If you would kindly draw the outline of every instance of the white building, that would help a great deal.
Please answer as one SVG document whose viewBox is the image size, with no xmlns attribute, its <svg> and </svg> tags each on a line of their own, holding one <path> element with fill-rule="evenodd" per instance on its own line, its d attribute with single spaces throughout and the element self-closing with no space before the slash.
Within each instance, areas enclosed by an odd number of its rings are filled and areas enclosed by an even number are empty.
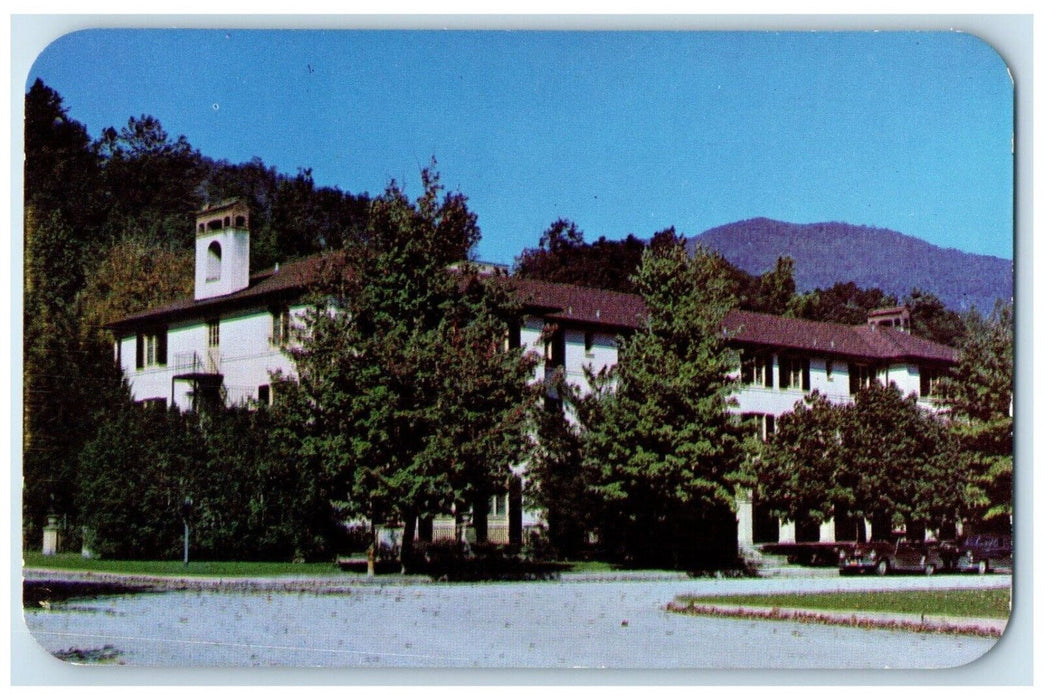
<svg viewBox="0 0 1044 700">
<path fill-rule="evenodd" d="M 764 437 L 774 431 L 775 419 L 789 410 L 809 392 L 818 391 L 833 402 L 849 403 L 860 388 L 872 381 L 895 384 L 904 395 L 916 394 L 920 405 L 935 410 L 938 381 L 957 360 L 956 350 L 909 334 L 909 314 L 903 307 L 872 312 L 867 325 L 853 326 L 781 317 L 736 310 L 728 312 L 723 324 L 726 337 L 741 352 L 740 389 L 736 394 L 737 411 L 743 415 L 760 418 Z M 764 542 L 827 541 L 856 540 L 856 523 L 828 521 L 810 531 L 799 532 L 795 523 L 778 523 L 746 498 L 740 500 L 738 510 L 739 542 L 742 547 Z M 873 535 L 868 523 L 868 537 Z"/>
<path fill-rule="evenodd" d="M 120 319 L 108 326 L 116 337 L 116 356 L 136 400 L 191 410 L 206 401 L 233 404 L 274 401 L 279 389 L 270 382 L 273 372 L 293 376 L 294 366 L 281 349 L 295 313 L 303 311 L 302 298 L 319 267 L 317 256 L 249 275 L 249 213 L 244 205 L 233 200 L 208 207 L 197 215 L 195 292 L 193 297 Z M 900 308 L 871 315 L 872 325 L 852 326 L 807 321 L 734 310 L 724 318 L 723 333 L 741 351 L 740 389 L 736 397 L 739 413 L 761 417 L 764 431 L 772 431 L 776 417 L 787 411 L 814 388 L 836 401 L 849 401 L 860 386 L 875 379 L 895 383 L 905 393 L 915 393 L 930 406 L 936 380 L 956 360 L 955 350 L 908 334 L 909 316 Z M 546 362 L 537 368 L 534 380 L 541 381 L 549 370 L 561 368 L 570 382 L 586 390 L 585 365 L 596 371 L 617 362 L 616 338 L 636 330 L 646 313 L 640 296 L 557 283 L 515 279 L 513 283 L 523 303 L 524 320 L 512 341 L 543 353 Z M 522 511 L 520 482 L 514 480 L 505 495 L 494 498 L 489 517 L 490 541 L 520 542 L 524 527 L 538 523 L 537 515 Z M 749 500 L 741 502 L 737 513 L 740 545 L 770 540 L 795 540 L 794 524 L 770 523 Z M 834 523 L 828 523 L 807 539 L 834 540 Z M 454 521 L 434 522 L 435 538 L 453 534 Z M 556 329 L 547 343 L 543 339 L 549 325 Z"/>
</svg>

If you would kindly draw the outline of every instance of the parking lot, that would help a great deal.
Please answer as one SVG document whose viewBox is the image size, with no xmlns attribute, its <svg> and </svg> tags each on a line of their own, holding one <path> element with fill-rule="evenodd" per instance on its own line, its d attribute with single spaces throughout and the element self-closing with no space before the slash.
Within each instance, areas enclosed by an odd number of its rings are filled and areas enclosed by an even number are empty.
<svg viewBox="0 0 1044 700">
<path fill-rule="evenodd" d="M 385 667 L 448 668 L 769 669 L 940 669 L 964 665 L 987 653 L 997 640 L 972 636 L 918 633 L 801 623 L 684 616 L 663 610 L 677 595 L 921 588 L 1010 587 L 1010 575 L 846 577 L 820 575 L 806 578 L 648 580 L 565 580 L 556 582 L 467 584 L 361 583 L 342 593 L 185 591 L 88 599 L 47 610 L 26 610 L 29 631 L 48 652 L 109 647 L 119 651 L 119 663 L 159 667 L 231 667 L 254 666 L 352 668 Z"/>
</svg>

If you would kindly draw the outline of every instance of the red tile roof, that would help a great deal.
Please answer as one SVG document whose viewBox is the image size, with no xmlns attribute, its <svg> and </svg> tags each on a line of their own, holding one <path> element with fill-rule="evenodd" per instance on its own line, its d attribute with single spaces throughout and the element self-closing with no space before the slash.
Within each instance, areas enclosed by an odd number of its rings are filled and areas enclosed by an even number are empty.
<svg viewBox="0 0 1044 700">
<path fill-rule="evenodd" d="M 509 282 L 517 291 L 526 309 L 558 321 L 596 325 L 621 330 L 636 329 L 644 313 L 644 304 L 639 296 L 605 290 L 581 287 L 574 285 L 515 278 L 509 278 Z M 251 276 L 250 287 L 232 294 L 198 301 L 188 298 L 146 311 L 130 315 L 106 325 L 113 330 L 127 330 L 148 324 L 203 317 L 229 309 L 255 306 L 280 297 L 289 297 L 301 294 L 320 271 L 322 256 L 312 256 L 296 262 L 285 264 L 278 270 L 268 270 Z"/>
<path fill-rule="evenodd" d="M 645 315 L 645 306 L 640 296 L 619 292 L 537 280 L 512 278 L 511 283 L 517 291 L 526 309 L 542 312 L 545 317 L 552 320 L 585 325 L 595 325 L 629 331 L 638 327 Z"/>
<path fill-rule="evenodd" d="M 299 261 L 283 264 L 277 269 L 270 269 L 250 276 L 250 284 L 247 288 L 228 295 L 200 300 L 185 298 L 166 305 L 130 315 L 110 323 L 105 327 L 118 331 L 157 323 L 196 318 L 202 318 L 228 309 L 247 308 L 285 297 L 294 297 L 299 295 L 315 277 L 320 268 L 321 256 L 313 256 Z"/>
<path fill-rule="evenodd" d="M 953 348 L 926 340 L 892 328 L 857 326 L 790 318 L 732 309 L 723 320 L 723 331 L 728 338 L 736 343 L 769 346 L 823 354 L 875 360 L 921 359 L 949 363 L 956 362 L 956 352 Z"/>
<path fill-rule="evenodd" d="M 947 363 L 956 362 L 956 350 L 891 328 L 847 325 L 804 320 L 738 310 L 728 312 L 723 322 L 723 331 L 730 340 L 738 344 L 772 347 L 869 360 L 919 359 Z M 509 277 L 526 310 L 554 321 L 607 328 L 619 332 L 637 329 L 645 316 L 645 306 L 640 296 L 567 284 Z M 130 315 L 106 326 L 114 331 L 128 331 L 151 324 L 205 317 L 231 309 L 256 307 L 262 304 L 288 300 L 301 294 L 319 271 L 321 256 L 313 256 L 252 276 L 249 288 L 225 296 L 202 300 L 184 299 L 162 307 Z"/>
</svg>

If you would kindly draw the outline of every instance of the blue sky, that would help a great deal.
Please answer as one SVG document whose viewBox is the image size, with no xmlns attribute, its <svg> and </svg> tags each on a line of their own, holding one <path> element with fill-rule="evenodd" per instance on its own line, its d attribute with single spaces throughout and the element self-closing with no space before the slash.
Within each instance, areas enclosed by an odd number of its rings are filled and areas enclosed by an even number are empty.
<svg viewBox="0 0 1044 700">
<path fill-rule="evenodd" d="M 310 167 L 317 184 L 377 195 L 393 177 L 416 195 L 420 169 L 436 157 L 444 184 L 467 195 L 484 234 L 476 257 L 508 264 L 558 217 L 574 220 L 590 240 L 650 235 L 670 225 L 689 236 L 732 221 L 762 216 L 798 223 L 836 221 L 890 228 L 948 248 L 1012 258 L 1013 87 L 1003 61 L 990 46 L 969 34 L 900 32 L 484 32 L 184 30 L 88 30 L 63 36 L 42 52 L 29 74 L 27 86 L 38 77 L 61 94 L 71 117 L 85 124 L 92 136 L 141 114 L 155 115 L 172 136 L 182 135 L 206 156 L 240 163 L 255 157 L 289 175 Z"/>
</svg>

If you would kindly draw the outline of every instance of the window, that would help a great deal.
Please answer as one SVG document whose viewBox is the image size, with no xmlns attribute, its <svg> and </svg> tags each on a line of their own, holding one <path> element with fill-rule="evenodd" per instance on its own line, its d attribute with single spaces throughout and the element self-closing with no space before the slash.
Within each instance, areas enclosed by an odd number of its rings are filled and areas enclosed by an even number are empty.
<svg viewBox="0 0 1044 700">
<path fill-rule="evenodd" d="M 936 368 L 922 366 L 919 368 L 920 384 L 920 389 L 919 394 L 923 397 L 933 397 L 938 395 L 939 389 L 939 384 L 944 375 L 942 371 Z"/>
<path fill-rule="evenodd" d="M 584 337 L 585 356 L 593 356 L 594 332 L 585 332 Z"/>
<path fill-rule="evenodd" d="M 271 387 L 268 385 L 260 385 L 258 388 L 258 403 L 262 405 L 271 405 Z"/>
<path fill-rule="evenodd" d="M 827 381 L 833 381 L 833 370 L 834 366 L 832 360 L 826 360 L 825 365 L 825 369 L 826 377 Z"/>
<path fill-rule="evenodd" d="M 799 389 L 803 391 L 809 390 L 810 386 L 810 361 L 806 358 L 796 358 L 783 356 L 779 359 L 780 374 L 780 380 L 779 384 L 781 389 L 790 388 Z"/>
<path fill-rule="evenodd" d="M 560 330 L 556 330 L 545 344 L 545 371 L 551 371 L 565 365 L 565 342 L 564 333 Z"/>
<path fill-rule="evenodd" d="M 210 282 L 219 280 L 221 276 L 221 265 L 222 253 L 220 244 L 214 240 L 209 246 L 207 250 L 206 271 L 206 281 Z"/>
<path fill-rule="evenodd" d="M 218 347 L 220 344 L 220 320 L 212 320 L 207 322 L 207 341 L 208 347 Z"/>
<path fill-rule="evenodd" d="M 505 350 L 510 350 L 521 347 L 521 325 L 517 322 L 514 321 L 509 323 L 505 339 Z"/>
<path fill-rule="evenodd" d="M 757 353 L 751 354 L 744 353 L 741 358 L 741 380 L 744 385 L 773 387 L 772 366 L 772 356 L 768 354 Z"/>
<path fill-rule="evenodd" d="M 503 517 L 507 515 L 507 494 L 498 494 L 500 495 L 495 495 L 490 498 L 488 515 L 492 517 Z"/>
<path fill-rule="evenodd" d="M 291 318 L 289 310 L 285 308 L 281 308 L 272 310 L 272 332 L 270 340 L 272 345 L 282 345 L 290 341 L 291 323 Z"/>
<path fill-rule="evenodd" d="M 753 413 L 745 413 L 741 415 L 741 420 L 746 421 L 750 421 L 749 425 L 755 430 L 760 438 L 765 441 L 775 432 L 775 417 L 773 414 Z"/>
<path fill-rule="evenodd" d="M 136 369 L 142 369 L 148 367 L 163 366 L 167 365 L 167 337 L 166 330 L 138 334 L 136 340 Z"/>
<path fill-rule="evenodd" d="M 876 370 L 870 366 L 857 364 L 849 364 L 849 392 L 854 395 L 861 389 L 867 387 L 876 377 Z"/>
</svg>

